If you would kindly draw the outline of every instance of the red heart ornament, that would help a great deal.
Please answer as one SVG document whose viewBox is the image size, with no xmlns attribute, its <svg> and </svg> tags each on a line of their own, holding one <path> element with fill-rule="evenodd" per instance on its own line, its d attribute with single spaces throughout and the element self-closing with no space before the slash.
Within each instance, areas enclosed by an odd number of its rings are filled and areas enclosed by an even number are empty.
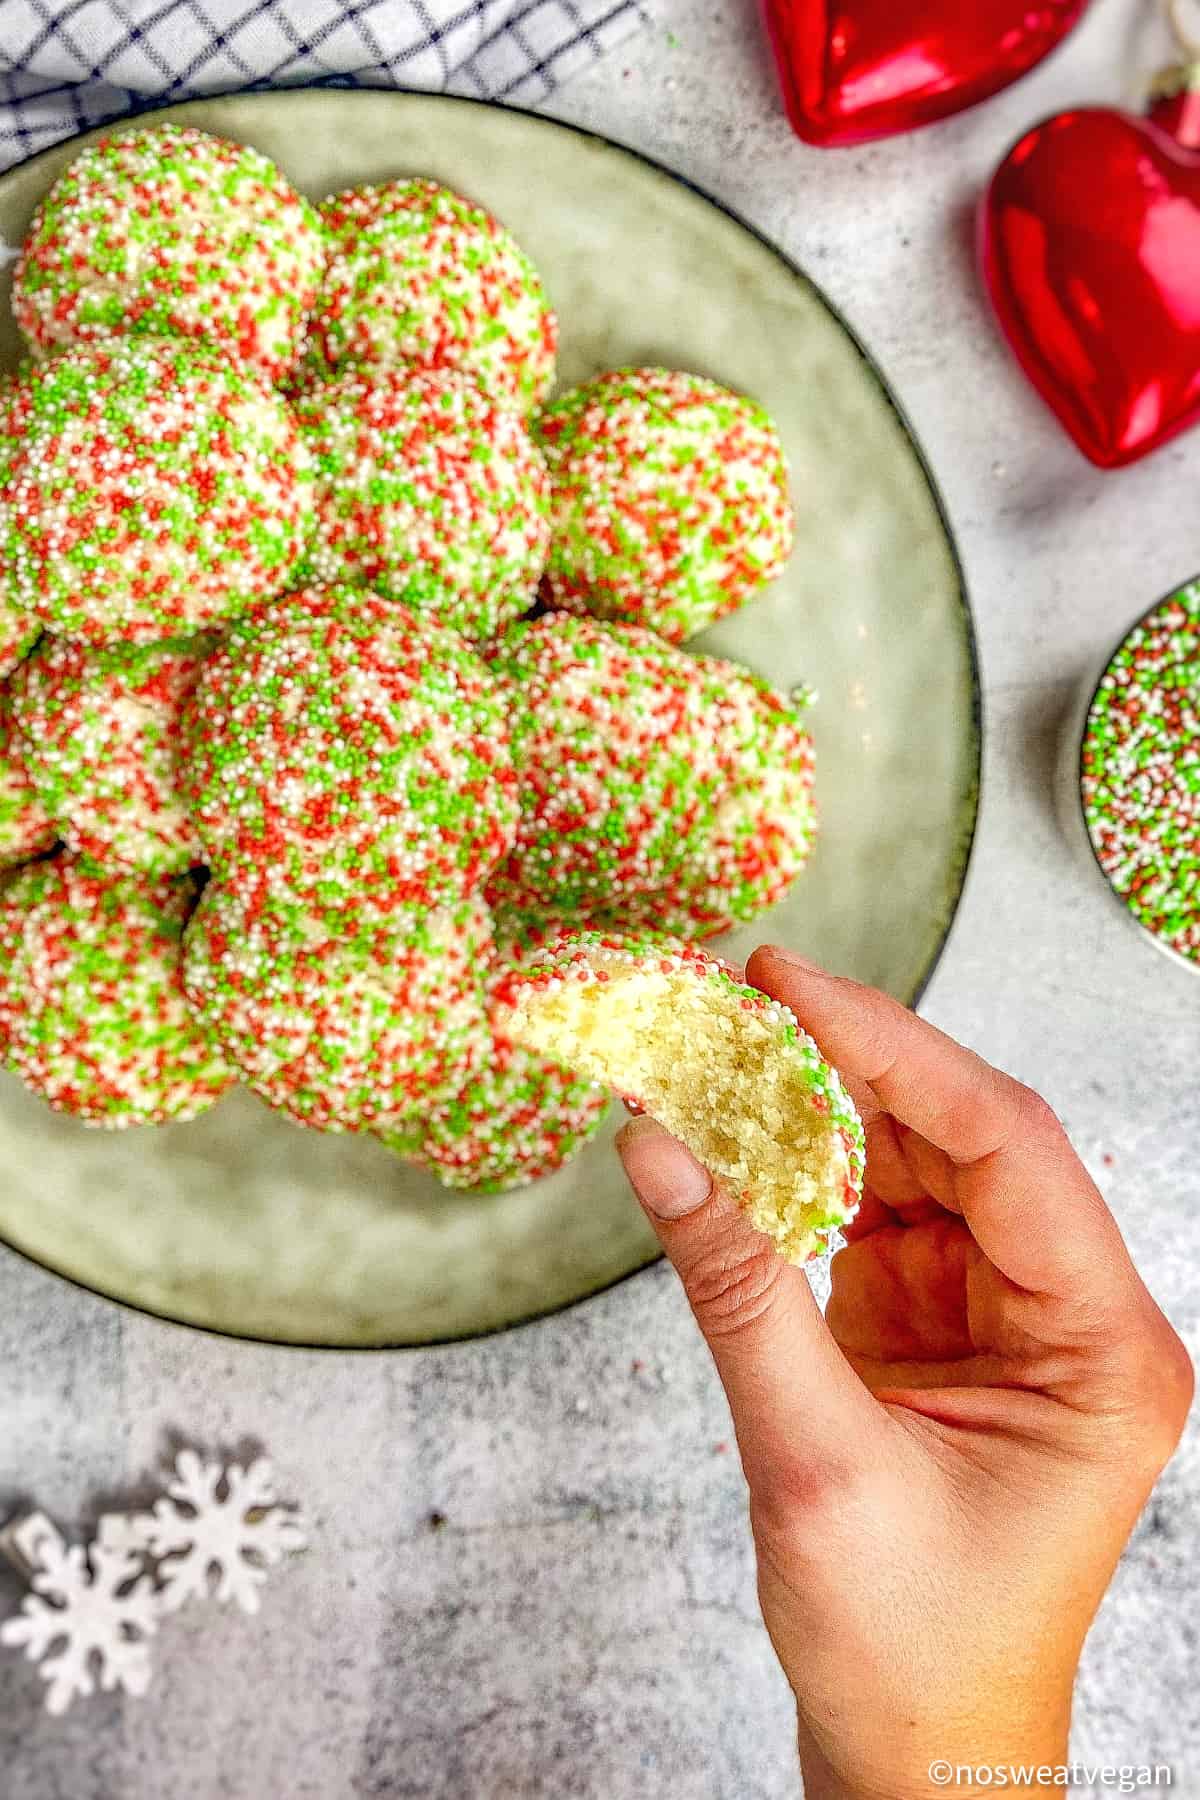
<svg viewBox="0 0 1200 1800">
<path fill-rule="evenodd" d="M 872 0 L 767 0 L 767 12 L 792 126 L 802 139 L 817 146 L 847 145 L 902 132 L 933 122 L 985 99 L 1022 76 L 1053 50 L 1080 19 L 1089 0 Z"/>
<path fill-rule="evenodd" d="M 1105 469 L 1132 463 L 1200 418 L 1200 151 L 1200 94 L 1185 90 L 1156 102 L 1148 119 L 1109 109 L 1077 110 L 1057 115 L 1025 134 L 999 166 L 981 206 L 980 245 L 984 278 L 1001 324 L 1028 377 L 1086 456 Z"/>
</svg>

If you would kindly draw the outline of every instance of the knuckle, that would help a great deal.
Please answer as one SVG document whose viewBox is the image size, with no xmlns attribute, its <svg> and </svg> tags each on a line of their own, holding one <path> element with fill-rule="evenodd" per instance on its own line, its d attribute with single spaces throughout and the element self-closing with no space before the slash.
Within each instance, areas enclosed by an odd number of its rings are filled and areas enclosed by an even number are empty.
<svg viewBox="0 0 1200 1800">
<path fill-rule="evenodd" d="M 1066 1133 L 1057 1115 L 1041 1094 L 1029 1087 L 982 1064 L 993 1099 L 993 1106 L 981 1109 L 977 1093 L 972 1091 L 951 1097 L 937 1107 L 925 1136 L 937 1144 L 975 1146 L 968 1154 L 982 1158 L 991 1153 L 997 1142 L 996 1114 L 1003 1118 L 1002 1137 L 1039 1145 L 1047 1150 L 1066 1142 Z"/>
<path fill-rule="evenodd" d="M 801 1444 L 774 1457 L 769 1464 L 748 1469 L 751 1523 L 757 1545 L 794 1570 L 809 1564 L 829 1570 L 832 1548 L 863 1542 L 882 1531 L 896 1498 L 880 1490 L 880 1484 L 851 1457 L 815 1456 Z"/>
<path fill-rule="evenodd" d="M 1164 1320 L 1162 1326 L 1149 1339 L 1139 1368 L 1138 1397 L 1143 1415 L 1157 1443 L 1166 1446 L 1166 1456 L 1170 1455 L 1179 1439 L 1191 1407 L 1195 1389 L 1195 1374 L 1191 1357 L 1179 1336 Z"/>
<path fill-rule="evenodd" d="M 1022 1128 L 1031 1138 L 1059 1138 L 1065 1135 L 1061 1121 L 1053 1108 L 1042 1094 L 1023 1083 L 1018 1083 L 1016 1096 L 1018 1119 Z"/>
<path fill-rule="evenodd" d="M 762 1321 L 775 1301 L 782 1265 L 772 1248 L 761 1240 L 743 1244 L 726 1237 L 703 1251 L 686 1274 L 687 1292 L 701 1329 L 710 1340 L 729 1340 L 750 1331 Z"/>
<path fill-rule="evenodd" d="M 1192 1406 L 1196 1376 L 1187 1347 L 1157 1308 L 1152 1322 L 1128 1335 L 1119 1409 L 1125 1423 L 1122 1439 L 1122 1454 L 1128 1457 L 1131 1451 L 1138 1470 L 1160 1471 L 1176 1449 Z"/>
<path fill-rule="evenodd" d="M 774 1522 L 784 1517 L 790 1525 L 799 1517 L 847 1516 L 861 1509 L 863 1473 L 859 1467 L 828 1457 L 815 1458 L 802 1444 L 776 1455 L 752 1489 L 753 1502 L 764 1516 Z"/>
<path fill-rule="evenodd" d="M 944 1145 L 969 1143 L 976 1137 L 977 1108 L 974 1104 L 951 1101 L 936 1105 L 925 1135 L 933 1145 Z"/>
</svg>

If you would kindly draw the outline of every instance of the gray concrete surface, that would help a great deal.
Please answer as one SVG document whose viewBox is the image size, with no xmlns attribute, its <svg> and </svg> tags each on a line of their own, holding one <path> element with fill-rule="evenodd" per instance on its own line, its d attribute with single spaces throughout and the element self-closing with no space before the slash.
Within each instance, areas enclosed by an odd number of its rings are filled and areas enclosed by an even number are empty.
<svg viewBox="0 0 1200 1800">
<path fill-rule="evenodd" d="M 397 1356 L 308 1355 L 223 1343 L 119 1312 L 6 1255 L 0 1256 L 0 1505 L 32 1498 L 73 1527 L 145 1475 L 175 1432 L 209 1444 L 264 1443 L 314 1519 L 313 1551 L 275 1581 L 258 1622 L 206 1612 L 180 1620 L 164 1644 L 159 1681 L 146 1701 L 97 1700 L 57 1723 L 39 1715 L 36 1677 L 8 1653 L 0 1661 L 0 1792 L 5 1800 L 349 1800 L 352 1795 L 439 1800 L 779 1800 L 798 1792 L 787 1694 L 756 1616 L 743 1491 L 721 1398 L 672 1279 L 661 1267 L 568 1316 L 481 1345 Z M 991 329 L 971 266 L 969 208 L 991 165 L 1027 122 L 1068 102 L 1135 99 L 1134 79 L 1161 60 L 1147 0 L 1099 0 L 1065 52 L 1006 97 L 931 132 L 835 156 L 805 150 L 784 124 L 751 0 L 659 0 L 657 26 L 555 102 L 553 110 L 660 156 L 740 211 L 805 262 L 876 353 L 910 413 L 943 486 L 973 586 L 986 676 L 989 743 L 981 834 L 961 918 L 923 1010 L 1049 1095 L 1110 1199 L 1152 1286 L 1194 1349 L 1200 1350 L 1200 1218 L 1196 1102 L 1200 986 L 1141 945 L 1064 843 L 1049 798 L 1059 724 L 1078 678 L 1144 604 L 1200 566 L 1200 436 L 1193 434 L 1127 474 L 1101 476 L 1080 460 L 1024 386 Z M 1172 1761 L 1179 1794 L 1200 1796 L 1200 1711 L 1194 1678 L 1200 1574 L 1200 1441 L 1193 1431 L 1134 1536 L 1088 1647 L 1077 1704 L 1077 1750 L 1103 1762 Z M 0 1575 L 0 1606 L 15 1600 L 16 1584 Z"/>
</svg>

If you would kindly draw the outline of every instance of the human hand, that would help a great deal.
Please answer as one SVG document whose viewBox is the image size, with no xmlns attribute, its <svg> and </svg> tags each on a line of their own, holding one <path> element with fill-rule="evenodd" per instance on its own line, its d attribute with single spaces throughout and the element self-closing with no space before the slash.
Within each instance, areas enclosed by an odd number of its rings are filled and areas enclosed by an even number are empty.
<svg viewBox="0 0 1200 1800">
<path fill-rule="evenodd" d="M 902 1800 L 944 1791 L 929 1780 L 929 1765 L 1064 1763 L 1072 1687 L 1084 1638 L 1140 1509 L 1180 1437 L 1194 1382 L 1187 1351 L 1135 1272 L 1112 1215 L 1043 1100 L 880 993 L 823 973 L 780 949 L 762 948 L 749 960 L 747 980 L 790 1006 L 852 1089 L 867 1128 L 867 1184 L 861 1210 L 832 1266 L 832 1296 L 823 1321 L 803 1271 L 783 1264 L 685 1150 L 649 1119 L 633 1119 L 617 1139 L 626 1171 L 684 1285 L 727 1393 L 749 1490 L 763 1617 L 797 1700 L 801 1758 L 809 1800 Z"/>
</svg>

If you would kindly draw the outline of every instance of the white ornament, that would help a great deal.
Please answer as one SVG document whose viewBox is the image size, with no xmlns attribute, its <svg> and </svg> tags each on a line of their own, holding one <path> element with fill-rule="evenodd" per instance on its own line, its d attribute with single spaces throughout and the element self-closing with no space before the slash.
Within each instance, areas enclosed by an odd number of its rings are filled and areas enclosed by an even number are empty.
<svg viewBox="0 0 1200 1800">
<path fill-rule="evenodd" d="M 213 1597 L 222 1605 L 232 1601 L 248 1614 L 257 1613 L 268 1569 L 307 1542 L 297 1512 L 277 1504 L 273 1472 L 265 1458 L 245 1468 L 203 1461 L 193 1449 L 179 1452 L 174 1477 L 150 1514 L 135 1515 L 125 1523 L 145 1554 L 157 1562 L 158 1605 L 163 1612 L 175 1612 L 192 1600 Z"/>
<path fill-rule="evenodd" d="M 20 1613 L 0 1624 L 0 1642 L 23 1649 L 47 1684 L 46 1707 L 51 1714 L 63 1714 L 75 1697 L 93 1694 L 97 1678 L 103 1692 L 120 1688 L 137 1697 L 145 1693 L 151 1680 L 150 1639 L 156 1629 L 158 1610 L 153 1581 L 144 1571 L 144 1556 L 112 1518 L 101 1518 L 98 1539 L 89 1547 L 68 1544 L 45 1516 L 35 1513 L 11 1525 L 4 1534 L 4 1551 L 27 1572 L 34 1592 L 25 1597 Z"/>
</svg>

